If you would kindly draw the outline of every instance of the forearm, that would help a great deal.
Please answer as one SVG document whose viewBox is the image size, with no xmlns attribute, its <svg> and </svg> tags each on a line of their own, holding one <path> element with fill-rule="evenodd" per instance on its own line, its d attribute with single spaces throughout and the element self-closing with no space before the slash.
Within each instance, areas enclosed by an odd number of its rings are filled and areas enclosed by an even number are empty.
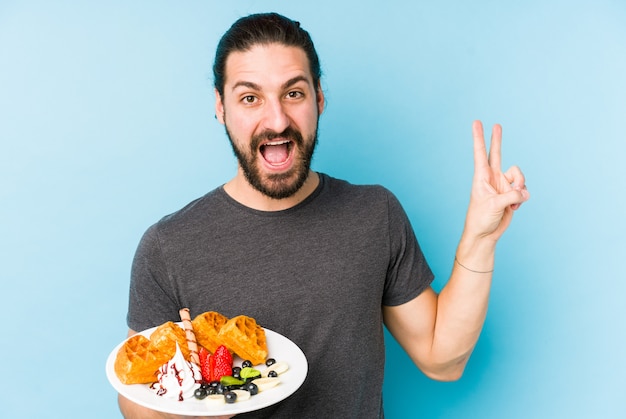
<svg viewBox="0 0 626 419">
<path fill-rule="evenodd" d="M 486 317 L 494 264 L 495 260 L 495 242 L 481 240 L 469 240 L 462 238 L 457 250 L 450 278 L 440 293 L 437 302 L 437 311 L 431 351 L 434 369 L 439 371 L 442 376 L 454 378 L 460 377 L 480 335 Z"/>
</svg>

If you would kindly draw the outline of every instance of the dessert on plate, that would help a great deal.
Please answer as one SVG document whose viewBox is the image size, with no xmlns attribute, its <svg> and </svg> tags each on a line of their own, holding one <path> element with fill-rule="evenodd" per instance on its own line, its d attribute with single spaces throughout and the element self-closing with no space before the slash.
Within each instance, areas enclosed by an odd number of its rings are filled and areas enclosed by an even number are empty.
<svg viewBox="0 0 626 419">
<path fill-rule="evenodd" d="M 114 365 L 116 374 L 123 384 L 148 384 L 156 381 L 159 368 L 173 357 L 176 351 L 177 342 L 184 356 L 188 358 L 190 353 L 185 336 L 185 331 L 173 322 L 167 322 L 156 328 L 149 339 L 140 334 L 130 337 L 119 350 Z"/>
<path fill-rule="evenodd" d="M 250 360 L 254 366 L 262 363 L 266 360 L 268 353 L 265 333 L 263 328 L 256 323 L 255 319 L 244 315 L 240 315 L 232 318 L 220 329 L 218 336 L 219 341 L 244 360 Z"/>
</svg>

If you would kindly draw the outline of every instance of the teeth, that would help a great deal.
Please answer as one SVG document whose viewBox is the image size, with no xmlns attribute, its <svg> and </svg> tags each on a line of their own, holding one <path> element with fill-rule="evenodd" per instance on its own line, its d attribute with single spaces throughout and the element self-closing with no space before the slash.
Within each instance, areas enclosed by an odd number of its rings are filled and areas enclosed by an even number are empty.
<svg viewBox="0 0 626 419">
<path fill-rule="evenodd" d="M 288 140 L 281 140 L 277 141 L 274 141 L 263 144 L 267 146 L 269 145 L 270 146 L 285 144 L 291 142 Z"/>
</svg>

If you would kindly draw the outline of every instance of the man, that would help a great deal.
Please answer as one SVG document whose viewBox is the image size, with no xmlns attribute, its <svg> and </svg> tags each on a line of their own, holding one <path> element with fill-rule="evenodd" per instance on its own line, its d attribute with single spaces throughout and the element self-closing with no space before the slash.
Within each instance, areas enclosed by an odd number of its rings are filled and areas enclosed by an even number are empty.
<svg viewBox="0 0 626 419">
<path fill-rule="evenodd" d="M 433 276 L 424 259 L 405 212 L 392 194 L 380 186 L 356 186 L 309 169 L 317 137 L 318 120 L 325 107 L 320 81 L 319 61 L 310 37 L 296 22 L 276 14 L 259 14 L 239 19 L 225 34 L 218 45 L 214 67 L 217 118 L 224 126 L 239 162 L 237 174 L 229 182 L 153 225 L 142 238 L 133 265 L 128 316 L 129 334 L 178 318 L 178 309 L 189 306 L 192 316 L 212 309 L 231 317 L 242 313 L 254 317 L 260 324 L 289 338 L 302 348 L 310 365 L 306 381 L 296 393 L 277 405 L 240 417 L 355 417 L 383 417 L 382 390 L 384 359 L 383 323 L 424 374 L 438 381 L 459 379 L 479 336 L 486 314 L 496 243 L 511 221 L 513 211 L 529 198 L 523 174 L 516 166 L 503 173 L 500 169 L 501 128 L 495 125 L 488 156 L 480 122 L 473 125 L 475 171 L 464 231 L 459 242 L 450 279 L 438 296 L 430 286 Z M 126 418 L 175 417 L 147 410 L 120 397 L 120 407 Z"/>
</svg>

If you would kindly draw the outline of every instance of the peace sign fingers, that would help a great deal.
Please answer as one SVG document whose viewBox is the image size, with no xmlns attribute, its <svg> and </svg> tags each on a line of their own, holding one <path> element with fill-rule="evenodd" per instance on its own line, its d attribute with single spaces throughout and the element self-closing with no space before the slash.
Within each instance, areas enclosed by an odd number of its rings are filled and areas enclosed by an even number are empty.
<svg viewBox="0 0 626 419">
<path fill-rule="evenodd" d="M 473 122 L 474 154 L 474 158 L 475 168 L 485 170 L 490 169 L 497 173 L 501 171 L 501 154 L 502 128 L 498 123 L 493 126 L 489 153 L 487 153 L 487 149 L 484 137 L 483 127 L 481 121 L 477 120 Z"/>
</svg>

